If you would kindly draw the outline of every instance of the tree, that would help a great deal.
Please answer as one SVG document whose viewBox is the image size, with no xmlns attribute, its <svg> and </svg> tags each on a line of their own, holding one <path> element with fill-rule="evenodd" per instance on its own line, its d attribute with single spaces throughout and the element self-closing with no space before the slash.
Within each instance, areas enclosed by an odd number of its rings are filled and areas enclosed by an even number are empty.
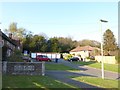
<svg viewBox="0 0 120 90">
<path fill-rule="evenodd" d="M 7 35 L 12 34 L 13 39 L 17 39 L 21 41 L 22 41 L 24 36 L 25 36 L 26 32 L 27 31 L 23 28 L 17 28 L 17 23 L 14 22 L 10 24 L 8 29 L 6 29 L 4 30 Z"/>
<path fill-rule="evenodd" d="M 50 38 L 48 41 L 48 47 L 50 48 L 49 51 L 52 52 L 59 52 L 59 45 L 58 38 L 56 37 L 52 37 L 54 38 Z"/>
<path fill-rule="evenodd" d="M 16 35 L 17 29 L 17 23 L 14 22 L 10 24 L 8 29 L 5 29 L 5 31 L 7 34 L 11 33 L 14 37 Z"/>
<path fill-rule="evenodd" d="M 32 43 L 32 39 L 33 37 L 32 32 L 28 32 L 27 34 L 23 39 L 23 50 L 30 50 L 30 51 L 34 49 L 34 44 Z"/>
<path fill-rule="evenodd" d="M 46 40 L 44 36 L 36 35 L 34 35 L 32 42 L 33 42 L 35 47 L 36 51 L 43 52 L 47 51 L 46 50 Z"/>
<path fill-rule="evenodd" d="M 24 50 L 28 50 L 32 52 L 46 52 L 47 50 L 47 41 L 44 36 L 39 35 L 35 35 L 33 36 L 31 32 L 29 33 L 28 33 L 24 39 L 23 46 Z"/>
<path fill-rule="evenodd" d="M 75 48 L 78 43 L 76 42 L 78 41 L 73 41 L 71 38 L 67 37 L 63 38 L 65 37 L 59 37 L 58 39 L 59 45 L 59 49 L 60 51 L 58 52 L 64 52 L 69 51 L 74 48 Z"/>
<path fill-rule="evenodd" d="M 80 46 L 85 46 L 90 45 L 88 46 L 96 47 L 100 48 L 100 43 L 98 41 L 85 39 L 81 41 L 79 41 Z"/>
<path fill-rule="evenodd" d="M 89 53 L 91 54 L 89 55 L 93 56 L 100 55 L 101 54 L 100 50 L 96 49 L 95 49 Z"/>
<path fill-rule="evenodd" d="M 107 55 L 111 55 L 110 54 L 111 51 L 115 51 L 117 48 L 116 40 L 113 33 L 110 29 L 107 29 L 104 34 L 103 37 L 104 38 L 103 41 L 103 47 L 105 51 L 107 54 Z"/>
</svg>

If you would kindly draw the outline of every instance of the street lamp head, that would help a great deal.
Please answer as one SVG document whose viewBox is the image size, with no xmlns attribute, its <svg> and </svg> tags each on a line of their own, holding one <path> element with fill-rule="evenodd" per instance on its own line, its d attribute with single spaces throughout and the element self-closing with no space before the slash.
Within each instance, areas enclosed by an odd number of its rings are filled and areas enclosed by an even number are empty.
<svg viewBox="0 0 120 90">
<path fill-rule="evenodd" d="M 100 19 L 102 20 L 99 21 L 104 22 L 108 22 L 108 21 Z"/>
</svg>

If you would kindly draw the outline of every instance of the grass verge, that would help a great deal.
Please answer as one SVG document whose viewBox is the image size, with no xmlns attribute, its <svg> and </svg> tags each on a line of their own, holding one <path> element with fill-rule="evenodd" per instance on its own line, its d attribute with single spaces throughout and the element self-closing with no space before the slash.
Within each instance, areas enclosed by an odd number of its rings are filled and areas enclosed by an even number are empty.
<svg viewBox="0 0 120 90">
<path fill-rule="evenodd" d="M 4 89 L 5 88 L 46 88 L 44 89 L 48 90 L 49 87 L 49 89 L 50 90 L 50 88 L 77 88 L 74 86 L 70 85 L 66 83 L 61 82 L 57 80 L 55 80 L 49 77 L 45 76 L 22 76 L 24 75 L 20 76 L 8 75 L 4 75 L 3 78 L 3 85 L 2 83 Z"/>
<path fill-rule="evenodd" d="M 118 80 L 104 79 L 104 80 L 100 78 L 96 77 L 91 77 L 84 76 L 80 77 L 71 77 L 72 79 L 78 81 L 86 83 L 92 85 L 104 88 L 118 88 Z"/>
<path fill-rule="evenodd" d="M 73 70 L 77 71 L 78 69 L 75 69 L 71 67 L 63 65 L 64 64 L 57 64 L 59 63 L 55 64 L 48 64 L 50 63 L 46 64 L 45 65 L 46 70 L 71 70 L 75 71 Z M 81 70 L 79 70 L 79 71 L 80 71 Z"/>
<path fill-rule="evenodd" d="M 98 62 L 89 61 L 91 62 L 73 62 L 74 64 L 85 65 L 89 66 L 90 67 L 101 69 L 101 63 L 96 63 Z M 119 72 L 120 74 L 120 70 L 118 70 L 118 65 L 114 64 L 108 64 L 104 63 L 104 69 L 110 71 L 115 72 Z"/>
</svg>

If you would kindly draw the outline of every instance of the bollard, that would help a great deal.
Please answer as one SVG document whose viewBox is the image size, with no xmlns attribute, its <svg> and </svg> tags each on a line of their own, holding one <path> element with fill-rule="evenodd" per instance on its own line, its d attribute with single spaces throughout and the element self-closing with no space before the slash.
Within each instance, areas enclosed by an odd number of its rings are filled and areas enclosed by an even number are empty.
<svg viewBox="0 0 120 90">
<path fill-rule="evenodd" d="M 58 59 L 56 57 L 55 62 L 58 63 Z"/>
</svg>

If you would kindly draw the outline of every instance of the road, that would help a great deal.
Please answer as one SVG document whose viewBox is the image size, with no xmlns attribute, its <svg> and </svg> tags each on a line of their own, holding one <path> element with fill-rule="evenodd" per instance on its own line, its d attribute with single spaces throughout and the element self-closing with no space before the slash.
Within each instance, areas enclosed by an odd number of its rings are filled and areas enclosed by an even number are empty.
<svg viewBox="0 0 120 90">
<path fill-rule="evenodd" d="M 78 69 L 81 71 L 81 74 L 85 74 L 92 75 L 97 77 L 101 77 L 101 69 L 98 69 L 86 66 L 78 65 L 72 63 L 64 60 L 62 59 L 60 59 L 59 62 L 60 63 L 65 65 L 68 66 Z M 104 70 L 106 71 L 104 71 L 105 75 L 105 78 L 110 79 L 118 79 L 118 78 L 120 75 L 119 74 L 114 72 Z"/>
<path fill-rule="evenodd" d="M 86 66 L 82 66 L 74 64 L 70 62 L 66 61 L 62 59 L 61 59 L 57 62 L 59 63 L 51 62 L 45 62 L 48 64 L 52 63 L 57 64 L 61 64 L 72 67 L 73 68 L 79 69 L 81 71 L 79 72 L 71 72 L 60 70 L 47 70 L 45 71 L 46 75 L 55 79 L 61 81 L 65 83 L 67 83 L 71 85 L 73 85 L 79 88 L 82 88 L 82 90 L 106 90 L 97 86 L 90 85 L 85 83 L 76 81 L 71 79 L 70 76 L 86 76 L 97 77 L 101 77 L 101 71 L 102 70 L 93 68 Z M 112 79 L 118 79 L 118 74 L 113 72 L 105 71 L 105 78 Z"/>
<path fill-rule="evenodd" d="M 57 71 L 59 70 L 56 71 L 52 70 L 48 70 L 47 72 L 46 70 L 46 75 L 60 81 L 66 83 L 77 87 L 82 89 L 83 90 L 104 90 L 104 89 L 99 87 L 88 84 L 82 82 L 76 81 L 71 79 L 70 76 L 89 76 L 89 75 L 77 73 L 64 71 Z"/>
</svg>

